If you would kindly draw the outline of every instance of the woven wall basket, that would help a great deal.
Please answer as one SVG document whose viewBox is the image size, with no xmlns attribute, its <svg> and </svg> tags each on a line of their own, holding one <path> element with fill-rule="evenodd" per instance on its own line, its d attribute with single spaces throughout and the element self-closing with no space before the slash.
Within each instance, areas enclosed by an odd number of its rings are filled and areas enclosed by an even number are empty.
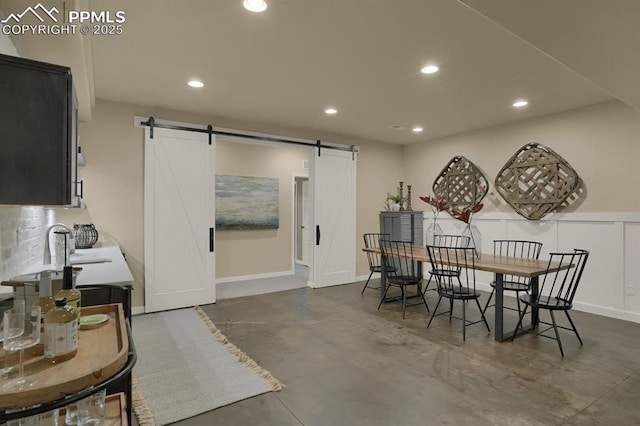
<svg viewBox="0 0 640 426">
<path fill-rule="evenodd" d="M 556 210 L 577 188 L 579 184 L 579 178 L 575 170 L 562 157 L 546 146 L 536 143 L 529 143 L 516 152 L 500 171 L 495 180 L 495 188 L 502 197 L 517 213 L 530 220 L 538 220 L 547 214 Z"/>
<path fill-rule="evenodd" d="M 446 202 L 451 208 L 455 207 L 460 209 L 471 208 L 479 204 L 486 195 L 489 187 L 489 181 L 479 168 L 463 156 L 456 156 L 448 163 L 435 180 L 432 186 L 434 194 L 443 196 Z"/>
</svg>

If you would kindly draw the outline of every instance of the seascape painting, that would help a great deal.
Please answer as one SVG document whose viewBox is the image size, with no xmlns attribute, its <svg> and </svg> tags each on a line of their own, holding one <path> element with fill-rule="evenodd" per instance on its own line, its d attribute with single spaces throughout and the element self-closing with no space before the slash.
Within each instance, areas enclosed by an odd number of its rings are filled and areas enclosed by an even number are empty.
<svg viewBox="0 0 640 426">
<path fill-rule="evenodd" d="M 215 196 L 216 224 L 217 230 L 244 230 L 279 229 L 279 178 L 273 178 L 222 175 L 216 175 Z"/>
</svg>

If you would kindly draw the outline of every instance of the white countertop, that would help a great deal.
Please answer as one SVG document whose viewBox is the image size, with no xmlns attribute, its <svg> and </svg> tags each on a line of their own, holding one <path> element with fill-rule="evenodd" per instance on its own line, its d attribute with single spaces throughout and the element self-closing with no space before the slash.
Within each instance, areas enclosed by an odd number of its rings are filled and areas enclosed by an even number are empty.
<svg viewBox="0 0 640 426">
<path fill-rule="evenodd" d="M 78 249 L 69 257 L 74 267 L 81 267 L 82 271 L 77 275 L 76 285 L 102 285 L 109 284 L 127 286 L 133 286 L 133 278 L 119 247 L 116 245 L 107 245 L 109 246 L 96 247 L 89 249 Z M 24 272 L 26 274 L 34 274 L 46 270 L 51 270 L 55 269 L 55 265 L 37 265 Z M 12 287 L 0 286 L 0 293 L 8 293 L 12 291 Z M 96 259 L 100 263 L 85 263 Z"/>
<path fill-rule="evenodd" d="M 73 266 L 83 267 L 77 278 L 76 285 L 89 285 L 112 284 L 127 286 L 133 285 L 133 277 L 118 246 L 107 246 L 103 247 L 96 247 L 89 249 L 78 249 L 71 256 L 71 262 L 78 260 L 103 259 L 110 259 L 110 262 L 81 264 L 79 263 Z"/>
</svg>

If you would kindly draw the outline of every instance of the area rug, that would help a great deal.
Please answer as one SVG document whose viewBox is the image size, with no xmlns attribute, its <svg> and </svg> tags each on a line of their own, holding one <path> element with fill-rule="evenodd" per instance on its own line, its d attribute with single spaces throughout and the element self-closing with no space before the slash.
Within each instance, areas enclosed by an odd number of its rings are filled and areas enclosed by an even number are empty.
<svg viewBox="0 0 640 426">
<path fill-rule="evenodd" d="M 227 339 L 200 308 L 192 308 L 142 315 L 133 317 L 133 333 L 138 359 L 133 371 L 133 410 L 141 426 L 164 425 L 184 419 L 257 395 L 282 389 L 282 384 L 267 371 L 263 369 Z"/>
</svg>

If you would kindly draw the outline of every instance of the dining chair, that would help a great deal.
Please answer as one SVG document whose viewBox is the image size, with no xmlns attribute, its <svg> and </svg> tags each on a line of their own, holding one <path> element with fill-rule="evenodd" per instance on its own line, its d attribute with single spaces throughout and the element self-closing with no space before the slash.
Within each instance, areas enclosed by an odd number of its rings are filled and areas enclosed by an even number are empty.
<svg viewBox="0 0 640 426">
<path fill-rule="evenodd" d="M 434 234 L 434 246 L 443 247 L 465 248 L 469 247 L 470 241 L 470 237 L 468 236 L 445 234 Z M 447 275 L 449 274 L 453 276 L 459 277 L 460 269 L 456 267 L 444 265 L 437 265 L 438 270 L 436 272 L 441 275 Z M 430 275 L 424 290 L 425 295 L 434 276 L 434 268 L 429 271 Z M 437 291 L 437 287 L 433 290 Z"/>
<path fill-rule="evenodd" d="M 392 286 L 399 287 L 401 291 L 402 309 L 402 318 L 405 319 L 405 311 L 407 306 L 415 306 L 420 304 L 407 305 L 408 292 L 407 287 L 416 285 L 417 289 L 417 294 L 429 313 L 429 308 L 422 292 L 422 281 L 421 270 L 417 261 L 413 260 L 413 246 L 411 242 L 387 240 L 381 238 L 380 243 L 386 283 L 386 287 L 379 304 L 378 309 L 386 299 L 387 293 Z"/>
<path fill-rule="evenodd" d="M 373 274 L 382 272 L 381 256 L 377 253 L 366 252 L 370 271 L 370 274 L 361 292 L 361 296 L 367 288 L 370 280 Z M 363 236 L 364 240 L 365 248 L 379 248 L 380 244 L 379 243 L 380 239 L 390 239 L 390 235 L 383 233 L 365 233 Z M 380 287 L 370 287 L 369 289 L 380 290 Z"/>
<path fill-rule="evenodd" d="M 512 240 L 501 239 L 493 241 L 493 252 L 494 256 L 502 256 L 515 257 L 529 259 L 538 259 L 542 248 L 542 243 L 538 242 L 522 240 Z M 503 280 L 503 291 L 516 292 L 517 308 L 518 314 L 521 315 L 521 306 L 519 296 L 520 292 L 529 291 L 531 279 L 512 275 L 504 275 Z M 488 299 L 483 310 L 484 313 L 491 306 L 495 306 L 490 304 L 495 293 L 496 284 L 494 280 L 490 284 L 492 289 Z M 505 309 L 514 309 L 505 306 Z"/>
<path fill-rule="evenodd" d="M 448 314 L 450 320 L 454 318 L 462 320 L 463 341 L 466 341 L 466 327 L 483 321 L 490 333 L 489 326 L 479 302 L 480 292 L 476 289 L 475 266 L 475 257 L 474 248 L 464 247 L 432 246 L 427 244 L 427 248 L 432 268 L 432 274 L 436 281 L 439 298 L 436 307 L 431 314 L 427 329 L 435 316 Z M 473 321 L 467 320 L 466 315 L 467 301 L 475 300 L 481 316 L 481 320 Z M 462 319 L 453 315 L 454 300 L 462 300 Z M 436 314 L 438 307 L 443 298 L 449 299 L 449 311 Z"/>
<path fill-rule="evenodd" d="M 573 306 L 572 302 L 580 282 L 590 251 L 575 248 L 573 252 L 551 253 L 546 273 L 539 277 L 539 287 L 537 295 L 523 294 L 518 297 L 525 305 L 524 309 L 520 316 L 512 337 L 512 342 L 519 331 L 536 334 L 557 341 L 562 357 L 565 357 L 559 333 L 558 328 L 573 331 L 582 346 L 582 340 L 569 313 Z M 529 307 L 548 310 L 552 321 L 551 323 L 540 321 L 540 323 L 550 326 L 541 331 L 525 330 L 521 325 Z M 554 311 L 564 311 L 572 328 L 557 325 Z M 543 334 L 553 328 L 555 337 Z"/>
</svg>

